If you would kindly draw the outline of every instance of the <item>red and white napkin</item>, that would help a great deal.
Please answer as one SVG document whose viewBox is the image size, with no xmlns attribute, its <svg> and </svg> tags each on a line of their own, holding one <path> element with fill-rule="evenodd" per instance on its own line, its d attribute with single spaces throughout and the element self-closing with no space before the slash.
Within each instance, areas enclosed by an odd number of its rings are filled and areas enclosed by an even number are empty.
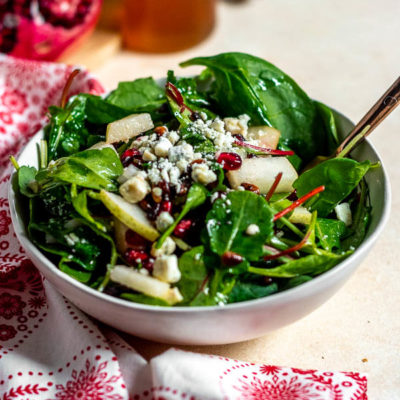
<svg viewBox="0 0 400 400">
<path fill-rule="evenodd" d="M 8 159 L 9 154 L 17 154 L 19 150 L 44 122 L 48 105 L 59 103 L 62 89 L 73 67 L 57 64 L 19 60 L 0 55 L 0 400 L 24 399 L 89 400 L 209 399 L 318 400 L 367 400 L 367 380 L 365 375 L 357 373 L 328 372 L 255 364 L 209 355 L 203 355 L 172 349 L 147 362 L 110 329 L 100 329 L 93 321 L 76 308 L 47 282 L 27 258 L 14 233 L 11 223 L 7 193 L 11 170 Z M 71 93 L 86 92 L 97 94 L 104 92 L 102 86 L 85 71 L 74 82 Z"/>
</svg>

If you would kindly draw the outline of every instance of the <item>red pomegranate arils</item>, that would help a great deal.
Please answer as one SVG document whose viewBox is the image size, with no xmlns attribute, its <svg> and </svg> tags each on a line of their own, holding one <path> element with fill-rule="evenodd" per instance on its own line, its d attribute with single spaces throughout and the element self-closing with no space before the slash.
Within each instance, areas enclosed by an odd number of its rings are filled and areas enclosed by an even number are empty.
<svg viewBox="0 0 400 400">
<path fill-rule="evenodd" d="M 274 181 L 265 198 L 266 198 L 266 201 L 269 202 L 272 196 L 276 190 L 276 189 L 278 185 L 281 180 L 283 174 L 281 173 L 283 172 L 279 172 L 276 176 Z"/>
<path fill-rule="evenodd" d="M 126 167 L 130 164 L 135 162 L 133 161 L 136 159 L 141 159 L 142 156 L 141 155 L 139 151 L 139 150 L 132 148 L 130 149 L 128 149 L 123 152 L 120 158 L 122 163 L 124 167 Z"/>
<path fill-rule="evenodd" d="M 293 202 L 290 206 L 279 212 L 274 216 L 274 221 L 275 221 L 282 217 L 293 210 L 297 207 L 302 204 L 310 198 L 319 193 L 325 190 L 325 186 L 319 186 L 297 200 Z"/>
<path fill-rule="evenodd" d="M 72 71 L 67 80 L 63 90 L 60 102 L 60 107 L 63 108 L 64 108 L 67 102 L 68 97 L 68 93 L 74 79 L 80 72 L 80 69 L 76 69 Z"/>
<path fill-rule="evenodd" d="M 183 219 L 178 223 L 173 232 L 173 235 L 177 237 L 182 239 L 187 236 L 188 233 L 192 226 L 192 221 L 188 219 Z"/>
<path fill-rule="evenodd" d="M 126 258 L 128 263 L 133 265 L 137 264 L 142 263 L 148 259 L 149 257 L 149 255 L 143 251 L 134 250 L 132 249 L 128 249 L 125 254 L 125 258 Z"/>
<path fill-rule="evenodd" d="M 292 253 L 299 250 L 305 245 L 306 245 L 307 241 L 311 234 L 311 230 L 309 230 L 305 235 L 301 241 L 292 247 L 285 250 L 279 252 L 275 254 L 271 255 L 264 256 L 264 260 L 266 261 L 273 260 L 278 258 Z"/>
<path fill-rule="evenodd" d="M 240 140 L 235 140 L 234 142 L 237 146 L 244 147 L 256 150 L 257 151 L 265 153 L 263 154 L 282 156 L 290 156 L 296 154 L 292 151 L 288 151 L 284 150 L 274 149 L 253 145 Z"/>
<path fill-rule="evenodd" d="M 172 208 L 172 204 L 171 201 L 164 201 L 161 203 L 160 212 L 171 212 Z"/>
<path fill-rule="evenodd" d="M 242 164 L 242 160 L 240 156 L 238 154 L 231 152 L 222 152 L 218 155 L 217 159 L 217 163 L 221 164 L 222 168 L 229 171 L 232 170 L 236 170 L 240 168 Z"/>
<path fill-rule="evenodd" d="M 141 251 L 145 250 L 149 243 L 146 239 L 137 233 L 130 229 L 128 229 L 125 234 L 125 240 L 129 247 L 130 248 L 134 250 Z"/>
</svg>

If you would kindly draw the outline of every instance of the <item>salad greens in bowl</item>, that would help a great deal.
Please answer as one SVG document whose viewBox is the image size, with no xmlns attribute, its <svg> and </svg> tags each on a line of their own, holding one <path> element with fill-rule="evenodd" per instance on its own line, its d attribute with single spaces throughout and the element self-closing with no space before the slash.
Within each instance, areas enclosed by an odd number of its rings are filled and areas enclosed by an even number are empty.
<svg viewBox="0 0 400 400">
<path fill-rule="evenodd" d="M 336 156 L 332 156 L 351 123 L 325 105 L 309 98 L 291 78 L 266 61 L 244 53 L 225 53 L 211 57 L 198 57 L 185 62 L 181 66 L 201 65 L 206 67 L 200 75 L 188 78 L 177 77 L 171 70 L 162 84 L 150 77 L 122 83 L 105 97 L 81 94 L 66 100 L 72 75 L 63 93 L 61 105 L 49 108 L 49 124 L 33 138 L 17 161 L 13 159 L 16 171 L 9 199 L 16 233 L 34 262 L 58 289 L 86 312 L 125 331 L 157 340 L 182 343 L 226 343 L 254 337 L 301 317 L 326 300 L 345 280 L 364 256 L 381 229 L 387 216 L 389 198 L 387 178 L 378 157 L 368 141 L 355 149 L 348 147 Z M 37 146 L 39 158 L 35 163 L 34 151 Z M 225 325 L 209 327 L 218 321 Z"/>
</svg>

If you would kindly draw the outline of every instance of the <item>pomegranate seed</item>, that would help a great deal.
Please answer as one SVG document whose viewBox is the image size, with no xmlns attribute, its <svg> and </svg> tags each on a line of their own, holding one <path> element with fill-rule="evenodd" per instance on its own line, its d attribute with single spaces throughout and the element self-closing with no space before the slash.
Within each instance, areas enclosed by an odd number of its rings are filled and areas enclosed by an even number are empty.
<svg viewBox="0 0 400 400">
<path fill-rule="evenodd" d="M 259 187 L 253 184 L 249 183 L 241 183 L 241 185 L 245 190 L 253 192 L 257 194 L 261 194 L 260 193 Z"/>
<path fill-rule="evenodd" d="M 132 230 L 128 229 L 130 230 L 127 230 L 125 235 L 125 239 L 129 247 L 135 250 L 141 251 L 145 250 L 148 245 L 149 242 L 143 237 L 137 233 Z"/>
<path fill-rule="evenodd" d="M 175 228 L 173 232 L 174 236 L 175 236 L 182 239 L 187 236 L 188 233 L 192 226 L 192 221 L 188 219 L 182 219 Z"/>
<path fill-rule="evenodd" d="M 148 259 L 149 257 L 147 253 L 143 251 L 134 250 L 132 249 L 128 249 L 125 254 L 125 257 L 128 263 L 132 265 L 136 265 L 140 263 L 142 263 Z"/>
<path fill-rule="evenodd" d="M 243 257 L 240 255 L 234 252 L 230 251 L 227 251 L 222 255 L 221 260 L 223 265 L 228 266 L 234 266 L 239 264 L 243 261 Z"/>
<path fill-rule="evenodd" d="M 170 212 L 171 212 L 172 208 L 172 204 L 171 201 L 164 201 L 161 203 L 160 212 L 165 212 L 163 211 Z"/>
<path fill-rule="evenodd" d="M 150 272 L 152 272 L 154 264 L 155 259 L 151 257 L 150 257 L 142 263 L 143 268 L 144 268 Z"/>
<path fill-rule="evenodd" d="M 121 156 L 121 161 L 124 167 L 126 167 L 131 164 L 134 163 L 135 159 L 137 159 L 141 160 L 141 156 L 142 157 L 138 149 L 132 149 L 125 150 Z"/>
<path fill-rule="evenodd" d="M 224 169 L 229 171 L 230 170 L 236 170 L 240 168 L 242 164 L 242 160 L 240 156 L 238 154 L 230 152 L 224 152 L 220 153 L 217 159 L 217 162 L 220 163 L 223 168 Z"/>
</svg>

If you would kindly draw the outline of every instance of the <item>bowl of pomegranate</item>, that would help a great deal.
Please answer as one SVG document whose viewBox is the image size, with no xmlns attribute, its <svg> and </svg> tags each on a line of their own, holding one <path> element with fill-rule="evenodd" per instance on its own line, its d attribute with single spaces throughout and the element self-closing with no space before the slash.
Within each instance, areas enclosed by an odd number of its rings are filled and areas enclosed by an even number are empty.
<svg viewBox="0 0 400 400">
<path fill-rule="evenodd" d="M 333 295 L 353 272 L 370 250 L 386 222 L 390 205 L 390 188 L 382 162 L 371 144 L 366 140 L 356 147 L 351 144 L 335 155 L 340 142 L 353 126 L 348 119 L 321 103 L 313 100 L 287 75 L 266 61 L 244 53 L 224 53 L 217 56 L 193 58 L 181 66 L 201 65 L 206 68 L 196 77 L 177 77 L 171 70 L 162 81 L 148 77 L 120 83 L 116 89 L 103 97 L 85 94 L 74 95 L 61 107 L 50 107 L 48 125 L 31 140 L 14 163 L 16 169 L 9 195 L 12 217 L 17 236 L 31 259 L 51 284 L 86 313 L 125 332 L 161 342 L 188 344 L 222 344 L 255 338 L 305 316 Z"/>
</svg>

